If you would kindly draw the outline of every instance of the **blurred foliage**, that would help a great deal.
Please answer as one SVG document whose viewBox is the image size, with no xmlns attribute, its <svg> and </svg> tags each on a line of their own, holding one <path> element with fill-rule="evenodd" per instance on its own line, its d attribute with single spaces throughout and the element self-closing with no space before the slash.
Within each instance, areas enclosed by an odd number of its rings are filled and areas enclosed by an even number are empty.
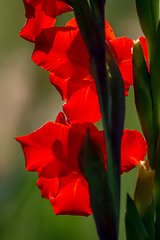
<svg viewBox="0 0 160 240">
<path fill-rule="evenodd" d="M 94 222 L 92 217 L 55 216 L 49 201 L 45 199 L 41 199 L 40 192 L 36 185 L 38 177 L 36 173 L 30 173 L 25 171 L 24 158 L 19 144 L 12 138 L 19 135 L 24 135 L 38 128 L 48 120 L 54 120 L 57 112 L 61 110 L 62 102 L 58 93 L 49 82 L 48 77 L 48 73 L 34 64 L 30 58 L 34 45 L 24 40 L 19 37 L 19 32 L 25 21 L 24 13 L 25 13 L 22 0 L 6 0 L 4 1 L 0 0 L 1 5 L 0 12 L 0 85 L 2 89 L 0 93 L 0 102 L 4 102 L 0 107 L 1 116 L 0 127 L 1 132 L 0 155 L 0 222 L 0 240 L 48 240 L 52 239 L 59 240 L 63 239 L 90 240 L 98 240 Z M 116 36 L 127 36 L 136 39 L 141 33 L 138 23 L 136 14 L 134 0 L 121 0 L 123 1 L 108 0 L 106 6 L 106 18 L 114 29 Z M 124 223 L 124 213 L 126 201 L 126 192 L 133 196 L 136 179 L 137 169 L 133 169 L 130 173 L 123 174 L 122 179 L 121 222 L 119 240 L 125 240 Z M 129 95 L 126 99 L 126 114 L 125 127 L 127 128 L 140 130 L 137 115 L 135 109 L 133 95 L 133 89 L 131 89 Z M 57 25 L 63 25 L 73 14 L 69 15 L 65 14 L 62 18 L 58 17 Z M 24 91 L 28 91 L 25 100 L 23 95 Z M 10 94 L 14 88 L 14 97 Z"/>
</svg>

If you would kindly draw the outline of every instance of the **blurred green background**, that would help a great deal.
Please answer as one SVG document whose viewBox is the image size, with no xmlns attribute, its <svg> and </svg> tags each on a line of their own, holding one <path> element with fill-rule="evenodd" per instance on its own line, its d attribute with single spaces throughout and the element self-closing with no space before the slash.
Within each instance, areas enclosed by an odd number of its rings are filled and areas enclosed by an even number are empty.
<svg viewBox="0 0 160 240">
<path fill-rule="evenodd" d="M 14 137 L 27 134 L 38 128 L 47 121 L 54 120 L 56 115 L 61 109 L 62 102 L 60 97 L 48 80 L 48 73 L 44 70 L 34 64 L 31 60 L 31 55 L 34 45 L 24 40 L 19 37 L 19 32 L 25 22 L 24 9 L 22 0 L 0 0 L 0 98 L 0 180 L 0 240 L 59 240 L 63 239 L 90 240 L 98 240 L 93 219 L 92 217 L 55 216 L 49 201 L 41 198 L 39 190 L 36 185 L 37 178 L 37 174 L 25 171 L 24 157 L 19 144 L 14 139 Z M 123 0 L 119 1 L 113 0 L 108 0 L 106 4 L 106 18 L 112 26 L 117 37 L 122 36 L 126 36 L 135 39 L 142 35 L 138 22 L 136 13 L 134 0 Z M 122 179 L 121 221 L 120 228 L 119 240 L 125 240 L 124 221 L 124 216 L 126 197 L 126 192 L 133 196 L 136 178 L 137 170 L 136 168 L 129 173 L 123 174 Z M 126 113 L 125 128 L 136 129 L 140 130 L 134 103 L 133 94 L 133 90 L 131 87 L 129 95 L 126 99 Z M 69 19 L 72 14 L 65 14 L 62 18 L 58 18 L 57 24 L 60 25 Z"/>
</svg>

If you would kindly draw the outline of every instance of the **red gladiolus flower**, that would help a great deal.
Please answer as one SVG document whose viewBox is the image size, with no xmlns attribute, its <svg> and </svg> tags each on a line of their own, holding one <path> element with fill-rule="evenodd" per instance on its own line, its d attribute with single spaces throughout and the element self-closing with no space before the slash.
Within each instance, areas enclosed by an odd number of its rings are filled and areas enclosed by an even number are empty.
<svg viewBox="0 0 160 240">
<path fill-rule="evenodd" d="M 27 19 L 26 23 L 25 24 L 20 33 L 20 36 L 29 41 L 34 42 L 35 42 L 35 38 L 40 34 L 41 30 L 46 28 L 53 27 L 56 21 L 56 17 L 66 12 L 72 11 L 73 9 L 65 3 L 63 1 L 55 0 L 23 0 L 25 8 L 25 15 Z"/>
<path fill-rule="evenodd" d="M 68 119 L 71 124 L 80 123 L 88 121 L 94 123 L 100 120 L 101 116 L 95 81 L 93 75 L 92 63 L 87 49 L 76 22 L 75 17 L 68 22 L 64 28 L 56 28 L 44 29 L 36 39 L 35 45 L 35 49 L 32 56 L 32 60 L 38 65 L 39 65 L 51 73 L 50 78 L 51 83 L 55 86 L 60 93 L 63 100 L 67 99 L 67 102 L 63 105 L 63 109 Z M 115 38 L 113 30 L 107 21 L 105 23 L 105 38 L 112 50 L 123 77 L 126 96 L 128 94 L 129 86 L 133 84 L 132 73 L 132 56 L 131 54 L 132 40 L 127 38 Z"/>
<path fill-rule="evenodd" d="M 39 129 L 28 135 L 16 138 L 21 144 L 25 155 L 26 165 L 26 170 L 38 172 L 39 178 L 37 184 L 40 189 L 42 197 L 50 200 L 53 210 L 55 214 L 80 215 L 87 216 L 92 213 L 90 202 L 88 184 L 86 180 L 83 176 L 78 167 L 77 158 L 87 129 L 89 129 L 91 139 L 97 142 L 102 151 L 105 165 L 107 171 L 106 146 L 105 148 L 104 132 L 97 129 L 93 124 L 89 123 L 76 124 L 71 127 L 66 121 L 63 113 L 59 113 L 56 119 L 56 122 L 48 122 Z M 129 171 L 139 164 L 140 160 L 144 159 L 147 150 L 146 143 L 141 134 L 135 130 L 124 130 L 121 145 L 121 173 Z"/>
</svg>

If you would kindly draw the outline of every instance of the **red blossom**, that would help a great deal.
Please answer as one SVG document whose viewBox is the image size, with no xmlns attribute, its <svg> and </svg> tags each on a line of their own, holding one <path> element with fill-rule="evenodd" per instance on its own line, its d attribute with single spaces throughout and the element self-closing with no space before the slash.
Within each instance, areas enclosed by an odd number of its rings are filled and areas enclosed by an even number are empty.
<svg viewBox="0 0 160 240">
<path fill-rule="evenodd" d="M 37 130 L 28 135 L 16 138 L 21 144 L 24 152 L 26 165 L 26 170 L 39 172 L 38 173 L 39 178 L 37 184 L 40 189 L 42 197 L 49 199 L 53 208 L 54 213 L 57 214 L 80 215 L 87 216 L 92 213 L 90 204 L 88 184 L 79 169 L 77 161 L 78 155 L 86 133 L 87 129 L 89 129 L 91 139 L 97 142 L 102 151 L 105 165 L 107 170 L 106 148 L 105 145 L 104 132 L 99 130 L 91 123 L 76 124 L 71 126 L 66 121 L 63 113 L 59 113 L 56 119 L 56 122 L 49 122 L 47 123 Z M 134 130 L 130 131 L 128 129 L 124 131 L 121 144 L 121 173 L 129 171 L 139 164 L 140 160 L 144 160 L 147 150 L 146 143 L 142 135 L 138 131 Z"/>
<path fill-rule="evenodd" d="M 40 35 L 41 30 L 46 28 L 53 27 L 56 21 L 56 17 L 66 12 L 72 11 L 73 9 L 65 3 L 63 1 L 55 0 L 23 0 L 25 8 L 25 15 L 27 19 L 27 20 L 20 33 L 20 36 L 29 41 L 34 42 L 35 42 L 36 36 Z"/>
<path fill-rule="evenodd" d="M 63 100 L 67 100 L 63 107 L 63 109 L 70 123 L 74 124 L 88 121 L 94 123 L 100 120 L 101 116 L 95 81 L 93 76 L 92 63 L 85 43 L 80 32 L 75 18 L 73 18 L 62 28 L 55 28 L 57 27 L 42 30 L 42 31 L 36 39 L 34 53 L 33 51 L 32 59 L 35 63 L 50 72 L 50 81 L 57 89 L 61 95 Z M 132 73 L 132 56 L 131 54 L 132 40 L 128 38 L 115 38 L 113 30 L 107 21 L 105 21 L 105 39 L 109 44 L 114 55 L 122 75 L 123 81 L 124 81 L 125 95 L 128 95 L 129 86 L 133 84 Z"/>
</svg>

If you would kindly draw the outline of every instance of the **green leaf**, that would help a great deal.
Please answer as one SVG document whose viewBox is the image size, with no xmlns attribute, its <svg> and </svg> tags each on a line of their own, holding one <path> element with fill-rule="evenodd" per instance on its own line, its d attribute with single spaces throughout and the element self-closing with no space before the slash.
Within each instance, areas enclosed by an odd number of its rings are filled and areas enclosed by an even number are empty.
<svg viewBox="0 0 160 240">
<path fill-rule="evenodd" d="M 104 25 L 104 8 L 106 0 L 90 0 L 91 9 L 94 16 L 97 21 L 98 24 L 101 29 L 102 32 L 105 36 Z"/>
<path fill-rule="evenodd" d="M 139 21 L 143 32 L 147 39 L 149 51 L 149 58 L 151 58 L 154 44 L 155 39 L 157 30 L 158 23 L 159 17 L 159 0 L 136 0 L 136 5 Z"/>
<path fill-rule="evenodd" d="M 156 234 L 156 238 L 157 240 L 160 239 L 160 129 L 159 132 L 157 144 L 157 149 L 155 163 L 155 179 L 154 196 L 155 212 L 155 220 Z"/>
<path fill-rule="evenodd" d="M 153 112 L 154 124 L 156 139 L 157 139 L 160 126 L 160 22 L 159 22 L 156 39 L 154 48 L 153 55 L 151 63 L 150 73 L 151 83 L 152 92 L 153 100 Z"/>
<path fill-rule="evenodd" d="M 151 167 L 154 168 L 154 163 L 156 147 L 156 140 L 154 134 L 153 119 L 152 98 L 150 82 L 150 76 L 147 67 L 145 59 L 143 53 L 140 41 L 138 41 L 133 43 L 133 60 L 132 58 L 133 66 L 133 76 L 134 88 L 135 102 L 139 119 L 142 129 L 144 135 L 147 141 L 149 158 Z"/>
<path fill-rule="evenodd" d="M 144 225 L 148 233 L 149 237 L 150 240 L 155 240 L 155 231 L 154 216 L 154 200 L 152 197 L 152 200 L 148 207 L 144 216 L 142 219 Z"/>
<path fill-rule="evenodd" d="M 127 207 L 125 219 L 126 231 L 126 236 L 127 240 L 147 240 L 148 238 L 148 234 L 140 217 L 137 209 L 134 202 L 128 194 L 127 197 Z"/>
<path fill-rule="evenodd" d="M 124 89 L 123 80 L 120 71 L 112 53 L 107 43 L 106 44 L 106 54 L 107 72 L 107 76 L 109 83 L 111 95 L 111 124 L 112 134 L 114 137 L 115 138 L 116 136 L 116 144 L 120 144 L 122 135 L 123 135 L 124 120 L 125 112 L 125 102 Z"/>
<path fill-rule="evenodd" d="M 93 214 L 97 228 L 98 233 L 101 240 L 110 239 L 116 240 L 118 235 L 118 223 L 116 214 L 114 198 L 113 197 L 111 188 L 108 181 L 108 175 L 105 169 L 103 157 L 101 150 L 97 143 L 93 141 L 89 138 L 89 132 L 87 132 L 86 137 L 81 149 L 78 160 L 79 166 L 82 172 L 87 180 L 89 184 L 89 188 L 91 204 Z"/>
<path fill-rule="evenodd" d="M 108 169 L 109 180 L 113 184 L 115 197 L 115 201 L 117 201 L 117 207 L 119 203 L 120 187 L 119 185 L 120 181 L 120 156 L 121 144 L 121 140 L 123 133 L 124 122 L 125 110 L 125 104 L 124 87 L 122 78 L 119 69 L 110 49 L 107 43 L 106 44 L 106 58 L 107 72 L 107 76 L 109 83 L 111 95 L 111 149 L 112 161 L 108 161 Z"/>
</svg>

